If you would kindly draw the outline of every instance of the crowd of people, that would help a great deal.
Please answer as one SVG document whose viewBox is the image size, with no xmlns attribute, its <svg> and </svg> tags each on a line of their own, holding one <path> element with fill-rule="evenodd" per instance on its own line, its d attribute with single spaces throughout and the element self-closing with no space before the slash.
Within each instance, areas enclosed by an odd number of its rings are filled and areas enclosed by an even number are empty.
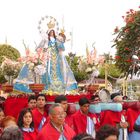
<svg viewBox="0 0 140 140">
<path fill-rule="evenodd" d="M 28 105 L 25 109 L 23 107 L 15 119 L 13 116 L 6 116 L 3 110 L 4 109 L 0 109 L 0 130 L 1 140 L 138 140 L 140 136 L 140 125 L 139 120 L 140 118 L 139 111 L 134 109 L 130 108 L 124 110 L 118 111 L 105 110 L 100 112 L 94 112 L 90 111 L 90 105 L 95 106 L 100 104 L 100 99 L 98 95 L 93 95 L 90 100 L 86 97 L 80 98 L 78 104 L 74 105 L 75 104 L 69 104 L 66 95 L 58 95 L 55 99 L 53 104 L 47 104 L 47 100 L 45 94 L 38 94 L 37 96 L 31 95 L 28 99 Z M 119 93 L 115 93 L 111 95 L 112 102 L 120 104 L 123 104 L 123 98 Z"/>
</svg>

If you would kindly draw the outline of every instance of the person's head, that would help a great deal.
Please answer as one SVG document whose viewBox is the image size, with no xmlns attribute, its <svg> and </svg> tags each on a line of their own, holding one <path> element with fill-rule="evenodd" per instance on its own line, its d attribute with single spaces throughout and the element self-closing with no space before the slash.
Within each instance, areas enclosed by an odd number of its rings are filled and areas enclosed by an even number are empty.
<svg viewBox="0 0 140 140">
<path fill-rule="evenodd" d="M 83 112 L 81 113 L 88 114 L 89 110 L 90 103 L 88 99 L 86 97 L 81 97 L 83 98 L 80 98 L 79 102 L 80 110 Z"/>
<path fill-rule="evenodd" d="M 105 125 L 103 126 L 97 131 L 96 136 L 96 140 L 118 140 L 119 132 L 120 131 L 116 128 L 110 125 Z"/>
<path fill-rule="evenodd" d="M 33 109 L 36 107 L 36 97 L 34 95 L 30 95 L 32 96 L 29 96 L 28 101 L 28 108 Z"/>
<path fill-rule="evenodd" d="M 64 124 L 66 114 L 64 110 L 60 104 L 58 103 L 53 104 L 52 106 L 50 106 L 49 110 L 49 114 L 51 122 L 55 125 L 59 127 L 60 126 Z"/>
<path fill-rule="evenodd" d="M 0 96 L 0 103 L 4 103 L 6 99 L 4 97 Z"/>
<path fill-rule="evenodd" d="M 122 95 L 118 92 L 114 92 L 116 93 L 112 93 L 111 96 L 111 100 L 116 103 L 122 103 L 123 101 Z"/>
<path fill-rule="evenodd" d="M 4 109 L 4 103 L 6 99 L 4 97 L 0 96 L 0 108 Z"/>
<path fill-rule="evenodd" d="M 46 101 L 46 96 L 43 94 L 38 94 L 36 98 L 37 103 L 36 101 L 37 105 L 36 103 L 37 108 L 41 109 L 45 107 L 46 103 L 47 99 Z"/>
<path fill-rule="evenodd" d="M 23 140 L 23 136 L 21 131 L 20 130 L 17 126 L 10 126 L 6 128 L 5 128 L 0 138 L 0 140 Z"/>
<path fill-rule="evenodd" d="M 94 138 L 90 135 L 86 133 L 82 133 L 80 134 L 79 134 L 75 136 L 74 136 L 72 140 L 94 140 Z"/>
<path fill-rule="evenodd" d="M 5 114 L 2 108 L 0 108 L 0 126 L 2 121 L 5 117 Z"/>
<path fill-rule="evenodd" d="M 51 36 L 52 37 L 56 38 L 55 31 L 53 29 L 49 31 L 48 36 L 49 41 Z"/>
<path fill-rule="evenodd" d="M 62 106 L 65 112 L 67 111 L 68 105 L 67 99 L 65 95 L 58 95 L 55 99 L 55 103 L 60 103 Z"/>
<path fill-rule="evenodd" d="M 100 99 L 98 95 L 92 95 L 90 100 L 92 104 L 98 104 L 100 101 Z"/>
<path fill-rule="evenodd" d="M 64 33 L 59 33 L 59 36 L 62 37 L 62 40 L 60 41 L 65 42 L 66 41 L 66 37 Z"/>
<path fill-rule="evenodd" d="M 1 124 L 4 129 L 10 126 L 17 126 L 16 119 L 14 117 L 10 116 L 6 116 L 2 121 Z"/>
<path fill-rule="evenodd" d="M 128 96 L 123 96 L 123 100 L 128 100 Z"/>
<path fill-rule="evenodd" d="M 25 127 L 26 128 L 33 128 L 34 126 L 32 114 L 31 110 L 29 108 L 25 108 L 22 110 L 21 111 L 19 115 L 17 125 L 18 123 L 19 128 Z"/>
</svg>

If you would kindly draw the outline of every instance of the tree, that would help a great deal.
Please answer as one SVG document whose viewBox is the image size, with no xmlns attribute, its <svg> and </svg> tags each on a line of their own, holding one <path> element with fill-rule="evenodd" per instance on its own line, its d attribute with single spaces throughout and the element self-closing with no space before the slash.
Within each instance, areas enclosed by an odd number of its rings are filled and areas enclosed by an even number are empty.
<svg viewBox="0 0 140 140">
<path fill-rule="evenodd" d="M 18 50 L 14 48 L 10 45 L 6 44 L 0 44 L 0 66 L 3 60 L 4 60 L 4 56 L 8 58 L 16 61 L 20 56 L 20 54 Z M 6 82 L 6 79 L 5 79 L 3 74 L 1 70 L 0 71 L 0 83 L 2 83 Z"/>
<path fill-rule="evenodd" d="M 116 36 L 116 39 L 115 37 L 113 47 L 116 47 L 116 57 L 115 55 L 116 60 L 116 64 L 119 69 L 123 72 L 127 72 L 130 67 L 131 66 L 133 62 L 132 59 L 132 55 L 136 54 L 140 59 L 140 56 L 140 22 L 140 11 L 135 11 L 132 9 L 130 9 L 127 13 L 126 11 L 126 16 L 123 16 L 123 17 L 125 24 L 124 26 L 119 29 L 117 26 L 114 31 Z"/>
<path fill-rule="evenodd" d="M 79 62 L 77 61 L 79 61 L 79 57 L 77 56 L 75 55 L 77 54 L 69 53 L 68 56 L 66 56 L 68 62 L 70 67 L 71 67 L 72 72 L 73 71 L 76 81 L 79 82 L 85 80 L 87 77 L 87 73 L 84 71 L 80 71 L 78 67 L 79 66 Z"/>
<path fill-rule="evenodd" d="M 121 71 L 117 68 L 115 64 L 108 64 L 108 75 L 110 75 L 110 77 L 118 78 L 121 74 Z M 104 78 L 105 76 L 105 66 L 104 65 L 100 67 L 99 70 L 100 74 L 99 75 L 100 78 Z"/>
</svg>

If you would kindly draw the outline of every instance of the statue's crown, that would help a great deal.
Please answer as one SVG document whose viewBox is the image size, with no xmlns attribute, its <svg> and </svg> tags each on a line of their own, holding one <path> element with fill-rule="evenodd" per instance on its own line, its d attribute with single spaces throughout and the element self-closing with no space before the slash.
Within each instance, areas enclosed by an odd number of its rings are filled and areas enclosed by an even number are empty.
<svg viewBox="0 0 140 140">
<path fill-rule="evenodd" d="M 51 29 L 55 27 L 55 23 L 54 22 L 50 20 L 50 21 L 47 25 L 49 29 Z"/>
<path fill-rule="evenodd" d="M 60 33 L 64 34 L 65 33 L 65 29 L 63 27 L 61 30 L 60 28 Z"/>
</svg>

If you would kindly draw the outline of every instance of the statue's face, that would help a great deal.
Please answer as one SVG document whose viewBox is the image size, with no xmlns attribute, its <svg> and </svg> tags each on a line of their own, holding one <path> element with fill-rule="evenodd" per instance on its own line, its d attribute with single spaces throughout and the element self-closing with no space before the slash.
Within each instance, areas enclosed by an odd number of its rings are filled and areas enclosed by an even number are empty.
<svg viewBox="0 0 140 140">
<path fill-rule="evenodd" d="M 49 33 L 49 35 L 53 37 L 54 35 L 54 30 L 51 30 Z"/>
</svg>

